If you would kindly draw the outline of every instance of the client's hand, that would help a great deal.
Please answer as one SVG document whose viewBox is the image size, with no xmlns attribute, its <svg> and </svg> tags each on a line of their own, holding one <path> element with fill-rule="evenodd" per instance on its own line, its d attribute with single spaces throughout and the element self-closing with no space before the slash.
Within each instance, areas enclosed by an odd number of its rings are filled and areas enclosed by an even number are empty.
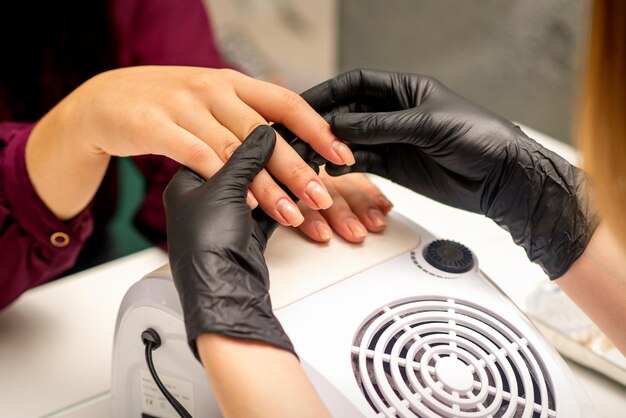
<svg viewBox="0 0 626 418">
<path fill-rule="evenodd" d="M 380 190 L 366 175 L 359 173 L 348 174 L 336 177 L 329 176 L 321 166 L 320 168 L 320 177 L 333 199 L 333 204 L 330 208 L 318 211 L 311 209 L 300 201 L 298 205 L 306 220 L 298 227 L 305 235 L 314 241 L 321 242 L 328 242 L 333 236 L 332 230 L 336 231 L 345 240 L 352 243 L 359 243 L 365 240 L 369 231 L 374 233 L 381 232 L 387 227 L 387 221 L 386 216 L 393 206 Z"/>
<path fill-rule="evenodd" d="M 189 344 L 197 357 L 196 340 L 200 334 L 213 333 L 236 338 L 261 341 L 294 352 L 293 346 L 273 314 L 268 289 L 268 272 L 263 254 L 267 241 L 277 224 L 258 208 L 253 214 L 246 202 L 246 192 L 251 181 L 260 172 L 271 156 L 276 142 L 274 130 L 266 124 L 253 130 L 246 140 L 233 154 L 224 167 L 206 182 L 198 175 L 186 168 L 180 170 L 165 190 L 164 199 L 166 211 L 170 266 L 181 301 Z"/>
<path fill-rule="evenodd" d="M 27 149 L 27 166 L 37 192 L 50 209 L 62 219 L 69 219 L 85 207 L 94 195 L 104 174 L 109 156 L 124 156 L 150 154 L 165 155 L 192 169 L 202 177 L 208 178 L 220 169 L 233 152 L 256 126 L 272 121 L 284 124 L 327 159 L 337 164 L 352 164 L 354 160 L 349 148 L 333 135 L 327 122 L 298 95 L 284 88 L 253 79 L 235 71 L 190 67 L 147 66 L 118 69 L 97 75 L 80 86 L 57 105 L 37 124 L 29 139 Z M 303 218 L 294 201 L 272 178 L 270 174 L 310 208 L 326 210 L 333 202 L 318 176 L 279 135 L 275 153 L 266 166 L 269 172 L 262 170 L 249 187 L 254 197 L 249 200 L 254 207 L 256 199 L 263 210 L 283 225 L 298 226 Z"/>
</svg>

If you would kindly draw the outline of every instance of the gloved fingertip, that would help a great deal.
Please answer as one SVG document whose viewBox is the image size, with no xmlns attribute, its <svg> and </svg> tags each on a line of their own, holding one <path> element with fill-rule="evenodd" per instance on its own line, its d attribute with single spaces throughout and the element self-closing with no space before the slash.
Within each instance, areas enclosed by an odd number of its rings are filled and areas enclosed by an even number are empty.
<svg viewBox="0 0 626 418">
<path fill-rule="evenodd" d="M 250 152 L 249 149 L 256 149 L 256 157 L 261 161 L 263 166 L 268 162 L 273 152 L 276 142 L 276 131 L 268 125 L 259 125 L 247 136 L 239 150 L 243 148 L 242 152 Z M 243 147 L 248 144 L 246 148 Z"/>
<path fill-rule="evenodd" d="M 180 195 L 186 192 L 194 189 L 201 185 L 205 182 L 203 178 L 188 167 L 182 166 L 176 173 L 166 187 L 163 194 L 163 201 L 165 205 L 170 201 L 175 199 Z"/>
<path fill-rule="evenodd" d="M 247 187 L 252 180 L 265 166 L 271 157 L 276 143 L 276 138 L 275 131 L 268 125 L 260 125 L 253 130 L 244 141 L 240 147 L 235 151 L 225 165 L 222 171 L 235 178 L 239 178 L 244 180 L 243 184 Z"/>
<path fill-rule="evenodd" d="M 270 126 L 285 140 L 285 141 L 289 143 L 297 138 L 295 134 L 289 130 L 286 126 L 283 125 L 278 123 L 275 123 Z"/>
<path fill-rule="evenodd" d="M 352 166 L 340 165 L 336 165 L 331 163 L 327 163 L 325 166 L 325 170 L 329 175 L 334 177 L 339 176 L 350 173 L 352 172 L 351 167 Z"/>
<path fill-rule="evenodd" d="M 329 123 L 333 132 L 340 138 L 345 140 L 349 140 L 356 136 L 355 134 L 359 135 L 364 120 L 363 115 L 352 113 L 335 113 L 329 118 Z"/>
</svg>

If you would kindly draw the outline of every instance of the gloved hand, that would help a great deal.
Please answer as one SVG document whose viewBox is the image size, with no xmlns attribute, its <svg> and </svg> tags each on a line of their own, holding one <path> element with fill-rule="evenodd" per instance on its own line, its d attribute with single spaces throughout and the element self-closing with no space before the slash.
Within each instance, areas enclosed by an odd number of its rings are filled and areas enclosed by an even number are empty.
<svg viewBox="0 0 626 418">
<path fill-rule="evenodd" d="M 248 186 L 252 180 L 263 168 L 271 156 L 276 142 L 275 131 L 266 125 L 256 128 L 235 152 L 221 170 L 206 182 L 191 170 L 183 168 L 176 174 L 164 192 L 170 265 L 176 287 L 181 301 L 189 344 L 197 359 L 196 338 L 202 333 L 215 333 L 237 338 L 262 341 L 294 352 L 293 346 L 273 313 L 269 293 L 268 271 L 263 255 L 267 241 L 277 224 L 259 208 L 252 213 L 246 202 Z"/>
<path fill-rule="evenodd" d="M 542 266 L 552 280 L 564 274 L 585 249 L 597 225 L 597 215 L 588 203 L 585 173 L 526 136 L 517 126 L 456 94 L 433 78 L 419 75 L 362 70 L 356 70 L 338 76 L 302 93 L 305 100 L 328 120 L 335 134 L 351 144 L 357 162 L 351 168 L 327 164 L 327 172 L 332 175 L 356 171 L 365 171 L 380 175 L 442 203 L 488 216 L 511 234 L 515 242 L 525 249 L 530 259 Z"/>
</svg>

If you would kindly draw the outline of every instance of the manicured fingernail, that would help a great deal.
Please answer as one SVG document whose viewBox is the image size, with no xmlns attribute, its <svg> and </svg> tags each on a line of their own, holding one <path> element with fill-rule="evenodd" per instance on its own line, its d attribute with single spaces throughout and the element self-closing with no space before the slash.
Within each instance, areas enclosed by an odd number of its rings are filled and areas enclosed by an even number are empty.
<svg viewBox="0 0 626 418">
<path fill-rule="evenodd" d="M 384 216 L 382 212 L 377 209 L 372 208 L 368 210 L 368 215 L 374 226 L 379 227 L 385 226 L 387 225 L 387 221 L 385 216 Z"/>
<path fill-rule="evenodd" d="M 250 191 L 248 191 L 246 201 L 247 199 L 247 204 L 252 208 L 250 209 L 254 209 L 258 206 L 258 202 L 256 199 L 252 194 Z"/>
<path fill-rule="evenodd" d="M 304 218 L 302 214 L 295 204 L 284 198 L 283 198 L 278 201 L 276 208 L 280 215 L 290 224 L 288 225 L 296 226 L 300 225 L 304 220 Z"/>
<path fill-rule="evenodd" d="M 345 221 L 348 227 L 352 233 L 354 237 L 358 239 L 366 237 L 368 233 L 364 225 L 359 221 L 355 218 L 349 218 Z"/>
<path fill-rule="evenodd" d="M 327 209 L 332 205 L 333 201 L 326 188 L 319 183 L 315 181 L 310 181 L 305 188 L 305 192 L 310 199 L 318 206 L 312 209 Z"/>
<path fill-rule="evenodd" d="M 332 237 L 332 232 L 328 225 L 325 222 L 318 220 L 314 222 L 314 225 L 319 237 L 322 241 L 329 241 Z"/>
<path fill-rule="evenodd" d="M 386 211 L 389 211 L 393 206 L 393 205 L 385 196 L 381 195 L 379 195 L 376 200 L 377 205 L 381 208 Z"/>
<path fill-rule="evenodd" d="M 333 140 L 331 146 L 335 153 L 338 155 L 345 165 L 351 166 L 355 163 L 355 159 L 350 149 L 342 142 L 338 140 Z"/>
</svg>

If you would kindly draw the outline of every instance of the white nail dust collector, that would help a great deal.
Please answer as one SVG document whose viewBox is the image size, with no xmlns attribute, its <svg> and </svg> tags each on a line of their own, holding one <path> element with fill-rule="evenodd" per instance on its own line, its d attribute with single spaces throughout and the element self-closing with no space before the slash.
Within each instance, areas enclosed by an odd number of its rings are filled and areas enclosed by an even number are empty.
<svg viewBox="0 0 626 418">
<path fill-rule="evenodd" d="M 529 321 L 478 269 L 478 260 L 469 249 L 453 241 L 439 240 L 427 231 L 395 212 L 385 234 L 370 236 L 364 246 L 347 245 L 336 238 L 334 244 L 321 246 L 307 242 L 290 229 L 280 229 L 271 240 L 266 254 L 270 270 L 271 294 L 275 312 L 295 346 L 305 370 L 333 416 L 344 418 L 357 417 L 580 417 L 589 418 L 597 415 L 590 401 L 563 360 Z M 113 417 L 174 418 L 179 416 L 158 389 L 146 365 L 141 335 L 148 327 L 158 333 L 162 345 L 153 353 L 156 371 L 171 394 L 194 417 L 221 417 L 203 370 L 187 346 L 180 304 L 168 268 L 163 268 L 150 274 L 130 288 L 120 307 L 114 345 L 112 380 Z"/>
</svg>

